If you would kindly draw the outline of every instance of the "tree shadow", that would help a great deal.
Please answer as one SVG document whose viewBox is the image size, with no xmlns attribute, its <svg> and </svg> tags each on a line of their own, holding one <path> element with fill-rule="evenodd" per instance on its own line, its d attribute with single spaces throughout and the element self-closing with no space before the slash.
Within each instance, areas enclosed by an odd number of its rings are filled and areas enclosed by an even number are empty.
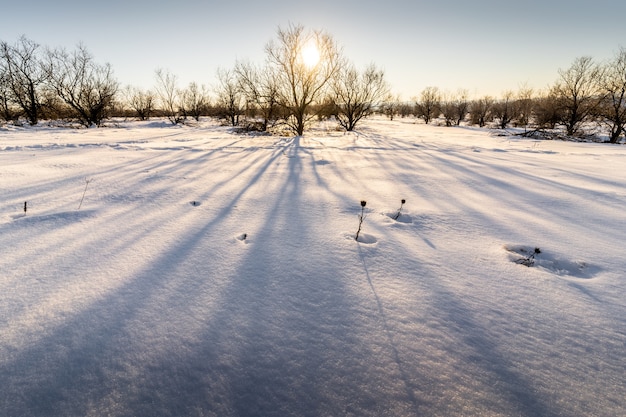
<svg viewBox="0 0 626 417">
<path fill-rule="evenodd" d="M 182 201 L 185 212 L 175 217 L 176 210 L 154 203 L 135 219 L 133 213 L 143 201 L 126 201 L 129 207 L 117 207 L 107 216 L 95 217 L 91 226 L 106 227 L 107 222 L 125 223 L 124 236 L 116 238 L 104 231 L 106 244 L 98 249 L 112 260 L 130 257 L 129 252 L 162 238 L 167 242 L 163 249 L 128 272 L 113 268 L 120 275 L 116 285 L 102 287 L 102 293 L 83 303 L 81 293 L 69 293 L 77 304 L 65 311 L 38 315 L 42 323 L 23 320 L 23 326 L 49 326 L 39 334 L 29 333 L 27 344 L 15 336 L 16 348 L 6 354 L 0 366 L 0 376 L 7 382 L 0 397 L 6 414 L 39 416 L 104 414 L 117 415 L 340 415 L 344 414 L 379 415 L 385 410 L 397 409 L 405 400 L 385 399 L 378 386 L 385 380 L 369 363 L 373 348 L 367 341 L 372 326 L 361 322 L 359 300 L 346 287 L 351 271 L 342 267 L 341 257 L 314 223 L 333 215 L 331 206 L 318 200 L 319 193 L 325 190 L 325 180 L 311 171 L 317 167 L 295 139 L 256 155 L 249 155 L 248 162 L 212 183 L 196 198 L 204 204 L 195 208 Z M 183 182 L 191 166 L 201 170 L 207 155 L 198 155 L 191 161 L 183 155 L 175 160 L 154 159 L 162 178 L 142 182 L 138 190 L 157 202 L 171 198 L 166 188 Z M 242 227 L 252 215 L 249 245 L 230 244 L 219 237 L 236 235 L 234 227 Z M 110 279 L 108 273 L 95 274 L 87 267 L 59 279 L 59 285 L 100 277 Z M 89 249 L 78 238 L 71 245 L 72 256 Z M 130 181 L 112 170 L 107 175 L 112 180 Z M 177 229 L 181 238 L 168 238 L 169 231 Z M 240 158 L 235 155 L 219 164 L 232 163 Z M 64 255 L 60 252 L 47 261 L 52 263 Z"/>
<path fill-rule="evenodd" d="M 26 280 L 45 270 L 47 263 L 61 262 L 64 255 L 76 256 L 86 264 L 47 284 L 52 296 L 72 298 L 69 310 L 35 311 L 16 309 L 3 335 L 16 343 L 0 345 L 0 380 L 5 381 L 0 400 L 6 415 L 213 415 L 217 416 L 352 415 L 450 415 L 462 409 L 525 416 L 556 416 L 561 410 L 547 391 L 522 370 L 503 339 L 494 334 L 475 299 L 447 275 L 445 266 L 430 267 L 417 244 L 390 248 L 382 238 L 374 247 L 323 234 L 349 216 L 336 210 L 352 199 L 342 193 L 348 188 L 378 192 L 357 172 L 345 172 L 340 159 L 329 164 L 316 164 L 316 149 L 303 145 L 304 138 L 289 138 L 259 147 L 200 151 L 179 150 L 160 153 L 132 169 L 105 168 L 99 173 L 117 186 L 96 191 L 113 209 L 84 218 L 84 226 L 104 228 L 111 222 L 125 225 L 100 234 L 104 239 L 92 241 L 78 235 L 37 247 L 55 255 L 37 261 Z M 441 201 L 441 187 L 419 182 L 416 160 L 424 170 L 431 164 L 463 179 L 486 180 L 479 168 L 467 169 L 432 155 L 408 156 L 403 152 L 422 152 L 398 140 L 379 144 L 378 152 L 393 151 L 394 156 L 371 156 L 370 162 L 386 168 L 399 183 L 417 184 L 409 202 L 431 197 L 442 211 L 455 204 L 469 219 L 459 221 L 494 224 L 495 220 L 459 195 L 452 203 Z M 410 227 L 423 228 L 417 234 L 434 254 L 445 249 L 429 240 L 426 224 L 451 222 L 456 212 L 447 217 L 416 217 Z M 191 207 L 185 178 L 206 178 L 205 187 L 189 190 L 201 206 Z M 62 287 L 92 281 L 93 293 L 64 293 Z M 89 265 L 88 251 L 107 253 L 108 265 Z M 523 190 L 498 181 L 490 183 L 499 191 L 513 193 Z M 140 183 L 138 200 L 130 199 L 124 188 L 134 189 L 133 180 Z M 247 245 L 229 237 L 245 231 Z M 132 250 L 148 257 L 130 263 Z M 147 253 L 143 245 L 159 247 L 158 253 Z M 415 294 L 415 298 L 394 296 L 400 291 Z M 13 226 L 3 225 L 1 230 L 18 234 Z M 28 261 L 32 256 L 18 255 L 15 262 Z M 357 148 L 345 150 L 352 159 Z M 88 236 L 88 227 L 76 229 Z M 27 336 L 17 334 L 26 327 Z"/>
</svg>

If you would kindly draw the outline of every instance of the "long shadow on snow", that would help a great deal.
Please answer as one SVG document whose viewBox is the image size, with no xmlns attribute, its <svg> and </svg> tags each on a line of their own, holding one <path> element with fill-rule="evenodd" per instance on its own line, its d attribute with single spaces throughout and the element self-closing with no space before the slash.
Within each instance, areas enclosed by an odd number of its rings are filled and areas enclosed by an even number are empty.
<svg viewBox="0 0 626 417">
<path fill-rule="evenodd" d="M 4 410 L 11 415 L 85 415 L 92 412 L 115 415 L 186 415 L 195 413 L 209 415 L 303 415 L 338 414 L 381 415 L 394 404 L 385 403 L 377 388 L 376 375 L 367 365 L 367 359 L 372 353 L 362 340 L 366 332 L 350 314 L 358 304 L 343 287 L 344 277 L 331 252 L 318 244 L 307 213 L 316 221 L 324 217 L 313 200 L 305 198 L 301 175 L 303 166 L 295 140 L 290 155 L 287 177 L 262 227 L 256 232 L 238 269 L 223 286 L 206 284 L 205 277 L 189 276 L 176 283 L 171 282 L 181 264 L 193 263 L 194 251 L 229 212 L 254 187 L 260 187 L 265 173 L 284 154 L 276 151 L 241 190 L 202 228 L 185 232 L 185 239 L 158 257 L 144 271 L 81 311 L 68 314 L 67 320 L 25 350 L 13 353 L 0 369 L 2 379 L 8 382 L 1 396 Z M 198 324 L 205 329 L 199 334 L 188 334 L 163 324 L 170 321 L 166 313 L 182 316 L 189 314 L 189 319 L 171 318 L 172 322 L 189 326 L 192 331 Z M 218 306 L 208 316 L 198 317 L 199 312 L 193 309 L 204 302 Z M 132 246 L 115 244 L 115 251 L 132 250 Z M 214 273 L 199 266 L 198 273 L 211 277 Z M 207 289 L 217 289 L 217 293 L 207 294 Z M 185 292 L 171 292 L 172 286 Z"/>
<path fill-rule="evenodd" d="M 506 354 L 500 351 L 498 344 L 489 334 L 487 329 L 462 300 L 460 295 L 449 289 L 434 276 L 425 276 L 428 280 L 424 288 L 432 293 L 432 299 L 429 304 L 433 315 L 449 325 L 457 324 L 446 331 L 464 347 L 465 357 L 460 359 L 469 363 L 476 363 L 489 377 L 482 382 L 484 386 L 495 385 L 496 402 L 503 400 L 520 415 L 528 417 L 538 415 L 549 416 L 558 415 L 558 411 L 550 408 L 549 401 L 537 393 L 531 381 L 526 376 L 519 373 L 513 367 L 514 358 L 508 358 Z M 428 391 L 429 375 L 420 376 L 419 358 L 407 357 L 406 346 L 399 345 L 394 334 L 394 318 L 386 316 L 385 309 L 386 301 L 379 296 L 376 282 L 378 277 L 371 276 L 366 259 L 361 256 L 368 282 L 371 288 L 384 323 L 384 327 L 407 390 L 412 401 L 416 402 L 420 410 L 424 410 L 429 414 L 437 414 L 445 408 L 445 404 L 431 405 L 421 391 Z M 452 171 L 462 172 L 463 178 L 471 178 L 488 182 L 494 180 L 481 173 L 454 165 L 450 166 L 450 160 L 431 154 L 425 154 L 419 149 L 404 146 L 403 142 L 393 143 L 387 142 L 384 147 L 377 144 L 385 138 L 369 133 L 365 138 L 374 141 L 374 147 L 363 146 L 364 149 L 376 149 L 379 160 L 377 164 L 399 180 L 423 188 L 413 201 L 418 201 L 434 191 L 427 189 L 428 184 L 422 184 L 420 176 L 419 167 L 415 167 L 415 173 L 408 177 L 399 177 L 400 173 L 406 173 L 408 166 L 403 166 L 404 158 L 390 159 L 385 153 L 399 151 L 413 155 L 406 162 L 424 159 L 424 166 L 432 166 L 431 159 L 439 160 L 438 166 L 452 168 Z M 475 217 L 485 215 L 481 212 L 476 212 L 461 198 L 453 203 Z M 509 185 L 501 181 L 497 183 L 510 193 Z M 407 252 L 405 256 L 409 263 L 414 255 Z M 435 189 L 433 196 L 440 199 L 441 193 Z M 424 267 L 418 263 L 413 270 L 419 271 Z M 390 161 L 398 166 L 397 170 L 389 167 Z M 397 257 L 404 259 L 402 254 L 396 253 Z M 488 218 L 487 225 L 495 220 Z"/>
<path fill-rule="evenodd" d="M 542 415 L 547 417 L 560 415 L 560 410 L 552 408 L 550 399 L 533 384 L 529 377 L 519 372 L 513 365 L 518 358 L 509 357 L 490 334 L 486 322 L 480 321 L 480 312 L 463 300 L 464 295 L 448 287 L 437 273 L 424 264 L 417 252 L 401 247 L 394 247 L 394 257 L 403 260 L 406 270 L 421 273 L 405 285 L 418 287 L 421 293 L 430 294 L 416 301 L 414 308 L 423 310 L 420 320 L 437 322 L 428 336 L 419 334 L 407 335 L 396 334 L 397 319 L 405 320 L 403 312 L 394 306 L 394 300 L 380 295 L 385 293 L 386 277 L 374 275 L 368 270 L 373 261 L 361 256 L 366 275 L 374 296 L 399 368 L 407 390 L 418 406 L 419 411 L 425 415 L 447 415 L 476 414 L 513 415 L 531 417 Z M 448 374 L 446 367 L 458 362 L 464 366 L 463 370 L 455 370 L 451 380 L 441 379 L 440 374 Z M 410 340 L 415 340 L 424 345 L 419 350 L 426 357 L 414 356 Z M 433 340 L 432 330 L 437 330 L 448 340 Z M 445 349 L 444 356 L 436 351 L 439 344 Z M 441 369 L 433 370 L 433 360 L 438 361 Z M 451 341 L 455 346 L 447 346 Z"/>
<path fill-rule="evenodd" d="M 465 207 L 464 212 L 471 213 L 484 217 L 487 222 L 498 221 L 504 230 L 508 229 L 511 236 L 530 227 L 541 228 L 553 227 L 555 233 L 561 229 L 557 226 L 561 222 L 571 225 L 581 225 L 583 234 L 587 226 L 602 231 L 608 235 L 615 235 L 617 229 L 603 218 L 592 215 L 593 211 L 582 220 L 577 216 L 578 210 L 569 209 L 579 199 L 588 204 L 598 204 L 600 210 L 606 203 L 608 196 L 593 191 L 593 186 L 588 189 L 563 183 L 538 174 L 528 173 L 496 163 L 485 164 L 484 159 L 457 152 L 445 155 L 429 154 L 433 158 L 438 160 L 441 167 L 451 173 L 466 187 L 484 196 L 481 205 L 486 205 L 491 198 L 493 207 L 497 207 L 507 202 L 520 200 L 520 196 L 528 196 L 522 200 L 530 203 L 525 207 L 517 207 L 518 210 L 510 210 L 498 217 L 492 215 L 488 218 L 462 199 L 456 199 L 458 207 Z M 584 177 L 586 184 L 603 183 L 595 178 Z M 560 191 L 569 197 L 565 199 L 554 198 Z M 544 184 L 549 190 L 538 190 L 536 184 Z M 551 214 L 555 221 L 548 224 L 546 214 Z M 597 202 L 600 196 L 604 197 L 602 202 Z M 542 202 L 532 206 L 530 202 Z M 611 199 L 614 204 L 618 199 Z M 491 168 L 489 172 L 485 172 L 487 168 Z"/>
<path fill-rule="evenodd" d="M 3 380 L 13 380 L 0 397 L 9 415 L 85 415 L 93 407 L 108 405 L 110 414 L 165 415 L 205 414 L 210 415 L 305 415 L 336 414 L 380 415 L 393 406 L 376 393 L 376 374 L 365 363 L 373 354 L 362 342 L 367 330 L 356 319 L 358 305 L 341 283 L 348 278 L 335 263 L 336 257 L 319 246 L 307 213 L 319 209 L 305 195 L 301 181 L 303 167 L 296 140 L 289 145 L 288 174 L 263 224 L 247 246 L 239 268 L 211 302 L 218 306 L 210 317 L 190 318 L 199 321 L 205 330 L 199 335 L 185 335 L 159 357 L 137 357 L 137 348 L 126 351 L 126 344 L 147 343 L 142 339 L 134 341 L 133 326 L 142 314 L 155 308 L 151 304 L 168 285 L 168 281 L 182 262 L 190 262 L 195 249 L 236 203 L 244 198 L 283 153 L 275 152 L 251 179 L 203 228 L 186 232 L 186 239 L 156 259 L 153 265 L 129 282 L 74 316 L 35 345 L 16 354 L 0 371 Z M 468 329 L 458 335 L 475 357 L 509 387 L 511 400 L 524 415 L 552 415 L 546 405 L 531 395 L 532 389 L 525 379 L 511 371 L 507 361 L 455 294 L 444 288 L 435 289 L 435 311 L 452 322 L 462 321 Z M 202 281 L 193 276 L 179 284 L 188 291 L 166 300 L 168 305 L 180 304 L 183 311 L 193 314 L 185 305 L 198 306 L 206 295 Z M 402 357 L 402 348 L 390 339 L 404 379 L 410 379 L 409 360 Z M 404 381 L 408 392 L 403 401 L 417 401 L 410 391 L 415 388 Z M 311 271 L 312 257 L 318 267 Z M 390 338 L 393 330 L 390 326 L 386 331 Z"/>
<path fill-rule="evenodd" d="M 367 365 L 371 352 L 363 339 L 367 332 L 355 317 L 358 301 L 343 287 L 347 279 L 331 248 L 326 248 L 316 234 L 314 222 L 324 218 L 325 214 L 313 197 L 307 195 L 306 170 L 297 137 L 285 153 L 288 165 L 284 181 L 273 195 L 273 205 L 266 215 L 263 226 L 252 237 L 238 271 L 232 277 L 204 338 L 213 341 L 190 362 L 207 360 L 221 364 L 224 356 L 233 356 L 228 365 L 214 372 L 213 380 L 224 381 L 213 386 L 216 399 L 213 410 L 220 415 L 255 416 L 270 416 L 296 415 L 307 416 L 330 415 L 380 415 L 394 407 L 377 392 L 377 376 Z"/>
<path fill-rule="evenodd" d="M 167 286 L 170 276 L 220 220 L 255 183 L 281 153 L 275 152 L 254 176 L 251 182 L 245 187 L 203 228 L 186 233 L 185 240 L 162 255 L 144 272 L 91 305 L 88 309 L 71 315 L 64 323 L 39 340 L 37 344 L 19 352 L 14 352 L 0 369 L 3 381 L 13 381 L 5 385 L 1 397 L 4 411 L 11 415 L 86 415 L 94 405 L 100 404 L 113 393 L 117 393 L 110 411 L 113 415 L 118 408 L 122 414 L 146 415 L 150 414 L 171 415 L 184 414 L 195 406 L 206 407 L 203 386 L 184 381 L 179 385 L 157 387 L 167 392 L 144 391 L 133 383 L 133 377 L 126 374 L 125 366 L 137 366 L 151 371 L 141 380 L 148 385 L 150 381 L 167 381 L 168 371 L 185 373 L 194 367 L 195 363 L 178 364 L 170 362 L 169 369 L 158 364 L 144 364 L 141 359 L 133 358 L 133 352 L 126 352 L 124 347 L 134 339 L 126 327 L 145 310 L 149 310 L 152 297 Z M 193 293 L 194 286 L 201 285 L 189 277 L 192 283 L 185 286 Z M 173 377 L 180 382 L 181 378 L 179 373 Z M 122 245 L 115 250 L 125 250 Z"/>
</svg>

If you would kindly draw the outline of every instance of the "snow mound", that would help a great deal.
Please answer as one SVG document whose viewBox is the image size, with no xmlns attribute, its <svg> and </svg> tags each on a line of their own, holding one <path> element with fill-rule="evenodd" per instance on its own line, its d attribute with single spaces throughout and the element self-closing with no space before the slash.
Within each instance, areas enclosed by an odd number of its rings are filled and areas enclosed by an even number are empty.
<svg viewBox="0 0 626 417">
<path fill-rule="evenodd" d="M 395 222 L 409 224 L 413 223 L 413 217 L 409 214 L 401 212 L 398 215 L 398 211 L 394 211 L 390 212 L 386 212 L 382 214 L 388 217 Z"/>
<path fill-rule="evenodd" d="M 358 239 L 355 239 L 355 233 L 347 232 L 343 232 L 343 236 L 346 240 L 350 240 L 354 241 L 355 240 L 360 243 L 365 244 L 373 244 L 377 243 L 378 239 L 375 236 L 368 234 L 360 232 L 359 235 Z"/>
<path fill-rule="evenodd" d="M 360 243 L 369 244 L 373 244 L 377 243 L 377 239 L 375 236 L 363 233 L 360 233 L 358 239 L 356 240 Z"/>
</svg>

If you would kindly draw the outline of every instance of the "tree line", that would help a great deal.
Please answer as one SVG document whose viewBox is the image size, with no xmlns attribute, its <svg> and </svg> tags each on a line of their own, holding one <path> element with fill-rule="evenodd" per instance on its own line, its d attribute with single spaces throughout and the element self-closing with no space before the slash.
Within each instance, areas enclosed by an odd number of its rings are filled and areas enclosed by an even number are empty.
<svg viewBox="0 0 626 417">
<path fill-rule="evenodd" d="M 410 115 L 420 118 L 427 124 L 435 120 L 442 119 L 447 126 L 458 125 L 462 122 L 483 127 L 487 125 L 502 129 L 509 127 L 520 127 L 529 128 L 526 134 L 539 134 L 546 135 L 560 127 L 568 137 L 583 137 L 589 134 L 589 126 L 598 126 L 608 132 L 610 143 L 617 143 L 626 133 L 626 49 L 622 47 L 610 61 L 596 64 L 590 56 L 577 57 L 568 69 L 558 69 L 558 79 L 544 91 L 535 92 L 532 88 L 524 86 L 517 91 L 506 91 L 498 98 L 488 95 L 470 101 L 467 90 L 461 89 L 454 93 L 442 92 L 438 87 L 426 87 L 414 101 L 409 103 L 394 102 L 386 103 L 382 110 L 391 118 L 397 115 L 405 117 Z"/>
<path fill-rule="evenodd" d="M 232 68 L 219 68 L 216 75 L 217 84 L 211 88 L 193 82 L 181 89 L 175 74 L 162 69 L 155 70 L 155 85 L 151 90 L 129 86 L 121 88 L 110 65 L 98 63 L 83 44 L 72 50 L 44 47 L 23 36 L 13 44 L 0 40 L 0 119 L 17 123 L 24 121 L 35 126 L 40 120 L 59 119 L 74 120 L 85 126 L 98 126 L 111 116 L 132 116 L 144 120 L 157 116 L 166 117 L 173 125 L 204 116 L 218 117 L 229 124 L 243 129 L 264 131 L 285 128 L 300 136 L 312 121 L 332 118 L 345 130 L 352 131 L 361 120 L 377 111 L 391 117 L 412 115 L 428 123 L 439 119 L 449 126 L 468 124 L 505 128 L 512 126 L 529 127 L 531 132 L 561 128 L 567 136 L 584 136 L 590 123 L 601 125 L 609 132 L 610 142 L 617 143 L 626 131 L 626 49 L 622 48 L 607 62 L 597 63 L 590 57 L 578 57 L 568 69 L 559 69 L 557 81 L 538 93 L 529 87 L 521 87 L 517 92 L 506 91 L 499 97 L 485 96 L 471 100 L 467 91 L 445 92 L 436 87 L 427 87 L 409 103 L 392 97 L 383 71 L 373 64 L 358 70 L 345 56 L 330 34 L 322 31 L 308 30 L 298 24 L 278 29 L 276 37 L 265 45 L 265 62 L 236 61 Z"/>
<path fill-rule="evenodd" d="M 23 120 L 32 125 L 46 119 L 72 119 L 87 127 L 101 125 L 108 117 L 131 114 L 144 120 L 154 116 L 164 116 L 176 125 L 192 118 L 197 120 L 202 116 L 215 116 L 223 119 L 232 125 L 263 131 L 279 126 L 288 128 L 300 136 L 314 118 L 334 117 L 344 129 L 353 130 L 359 121 L 371 114 L 388 98 L 389 90 L 383 71 L 372 64 L 360 72 L 343 55 L 332 36 L 322 31 L 307 31 L 301 26 L 291 25 L 286 29 L 278 29 L 277 38 L 266 45 L 266 62 L 262 65 L 241 61 L 229 69 L 220 68 L 217 72 L 217 85 L 211 90 L 192 81 L 186 88 L 180 88 L 175 74 L 162 69 L 155 70 L 155 85 L 153 89 L 142 89 L 130 86 L 121 89 L 109 64 L 99 64 L 82 44 L 72 51 L 44 47 L 23 36 L 13 44 L 0 41 L 0 119 L 16 122 Z M 315 59 L 311 62 L 305 55 L 308 47 Z"/>
</svg>

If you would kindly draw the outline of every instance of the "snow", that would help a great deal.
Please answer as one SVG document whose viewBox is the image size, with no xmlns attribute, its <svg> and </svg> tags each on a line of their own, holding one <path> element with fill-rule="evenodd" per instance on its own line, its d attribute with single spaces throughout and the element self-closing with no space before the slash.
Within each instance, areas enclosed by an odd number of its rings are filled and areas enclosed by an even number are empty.
<svg viewBox="0 0 626 417">
<path fill-rule="evenodd" d="M 366 121 L 357 133 L 341 133 L 322 126 L 300 137 L 240 135 L 209 121 L 178 127 L 159 122 L 122 122 L 100 129 L 24 128 L 0 126 L 0 414 L 8 416 L 465 416 L 626 416 L 626 322 L 624 237 L 626 230 L 626 148 L 617 145 L 530 140 L 470 127 L 450 128 L 420 124 L 411 119 Z M 362 232 L 355 241 L 362 200 L 367 200 Z M 539 248 L 531 267 L 519 262 Z M 395 221 L 402 198 L 407 200 Z"/>
</svg>

